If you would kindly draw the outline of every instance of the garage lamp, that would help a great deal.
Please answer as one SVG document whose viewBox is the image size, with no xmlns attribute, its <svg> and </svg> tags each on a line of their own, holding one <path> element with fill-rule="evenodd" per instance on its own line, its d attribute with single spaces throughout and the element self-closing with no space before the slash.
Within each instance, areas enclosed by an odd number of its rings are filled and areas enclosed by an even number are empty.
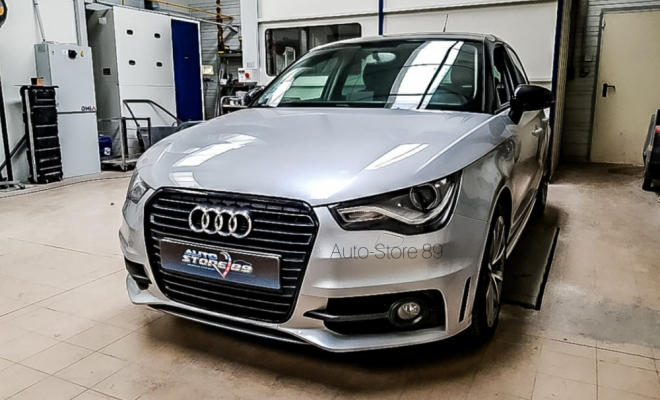
<svg viewBox="0 0 660 400">
<path fill-rule="evenodd" d="M 7 15 L 7 8 L 5 3 L 4 0 L 0 0 L 0 28 L 5 23 Z"/>
<path fill-rule="evenodd" d="M 136 204 L 140 201 L 150 188 L 140 177 L 136 169 L 135 170 L 130 181 L 127 194 L 127 199 Z"/>
<path fill-rule="evenodd" d="M 405 234 L 417 234 L 437 230 L 448 221 L 451 209 L 458 192 L 458 184 L 460 180 L 460 174 L 455 174 L 445 178 L 388 194 L 338 205 L 331 208 L 334 217 L 345 230 L 387 230 Z"/>
</svg>

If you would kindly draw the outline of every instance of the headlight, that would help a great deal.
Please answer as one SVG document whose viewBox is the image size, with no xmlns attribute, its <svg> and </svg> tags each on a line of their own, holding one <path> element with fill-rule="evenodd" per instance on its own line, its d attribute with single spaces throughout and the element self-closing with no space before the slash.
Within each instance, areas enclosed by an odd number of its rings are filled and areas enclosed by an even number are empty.
<svg viewBox="0 0 660 400">
<path fill-rule="evenodd" d="M 386 230 L 406 234 L 418 234 L 433 231 L 439 229 L 446 224 L 449 219 L 458 191 L 458 186 L 460 179 L 460 172 L 442 179 L 395 192 L 366 199 L 340 204 L 331 208 L 331 212 L 339 224 L 346 230 Z"/>
<path fill-rule="evenodd" d="M 150 188 L 139 176 L 137 170 L 135 170 L 129 184 L 127 195 L 127 199 L 137 204 L 145 194 Z"/>
</svg>

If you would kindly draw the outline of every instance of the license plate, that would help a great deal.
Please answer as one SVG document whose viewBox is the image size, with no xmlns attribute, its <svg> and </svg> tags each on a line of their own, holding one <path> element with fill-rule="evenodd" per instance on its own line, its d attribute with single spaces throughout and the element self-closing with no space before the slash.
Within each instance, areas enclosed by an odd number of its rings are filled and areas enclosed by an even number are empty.
<svg viewBox="0 0 660 400">
<path fill-rule="evenodd" d="M 276 255 L 224 248 L 192 243 L 163 239 L 160 244 L 162 268 L 168 271 L 196 276 L 221 282 L 224 281 L 272 289 L 280 289 L 280 256 Z"/>
</svg>

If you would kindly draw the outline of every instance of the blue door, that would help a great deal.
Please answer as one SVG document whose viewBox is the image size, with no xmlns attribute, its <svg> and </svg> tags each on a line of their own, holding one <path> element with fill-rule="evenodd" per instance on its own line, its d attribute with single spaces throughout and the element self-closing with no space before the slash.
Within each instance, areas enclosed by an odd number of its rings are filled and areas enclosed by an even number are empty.
<svg viewBox="0 0 660 400">
<path fill-rule="evenodd" d="M 201 59 L 199 49 L 199 33 L 197 24 L 178 20 L 172 20 L 173 59 L 176 96 L 177 115 L 180 120 L 185 121 L 199 121 L 203 119 L 202 89 L 201 72 Z"/>
</svg>

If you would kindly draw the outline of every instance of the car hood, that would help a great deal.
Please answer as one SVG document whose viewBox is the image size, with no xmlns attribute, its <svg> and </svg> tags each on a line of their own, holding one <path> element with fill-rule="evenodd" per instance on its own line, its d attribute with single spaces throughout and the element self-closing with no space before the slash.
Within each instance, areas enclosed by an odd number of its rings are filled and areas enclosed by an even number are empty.
<svg viewBox="0 0 660 400">
<path fill-rule="evenodd" d="M 202 188 L 210 190 L 304 200 L 313 206 L 339 202 L 373 195 L 412 186 L 440 178 L 464 168 L 489 151 L 502 140 L 503 123 L 493 115 L 452 112 L 435 112 L 381 109 L 276 109 L 258 108 L 245 110 L 221 117 L 180 132 L 160 142 L 147 151 L 138 164 L 139 173 L 146 183 L 154 188 L 167 187 Z"/>
</svg>

